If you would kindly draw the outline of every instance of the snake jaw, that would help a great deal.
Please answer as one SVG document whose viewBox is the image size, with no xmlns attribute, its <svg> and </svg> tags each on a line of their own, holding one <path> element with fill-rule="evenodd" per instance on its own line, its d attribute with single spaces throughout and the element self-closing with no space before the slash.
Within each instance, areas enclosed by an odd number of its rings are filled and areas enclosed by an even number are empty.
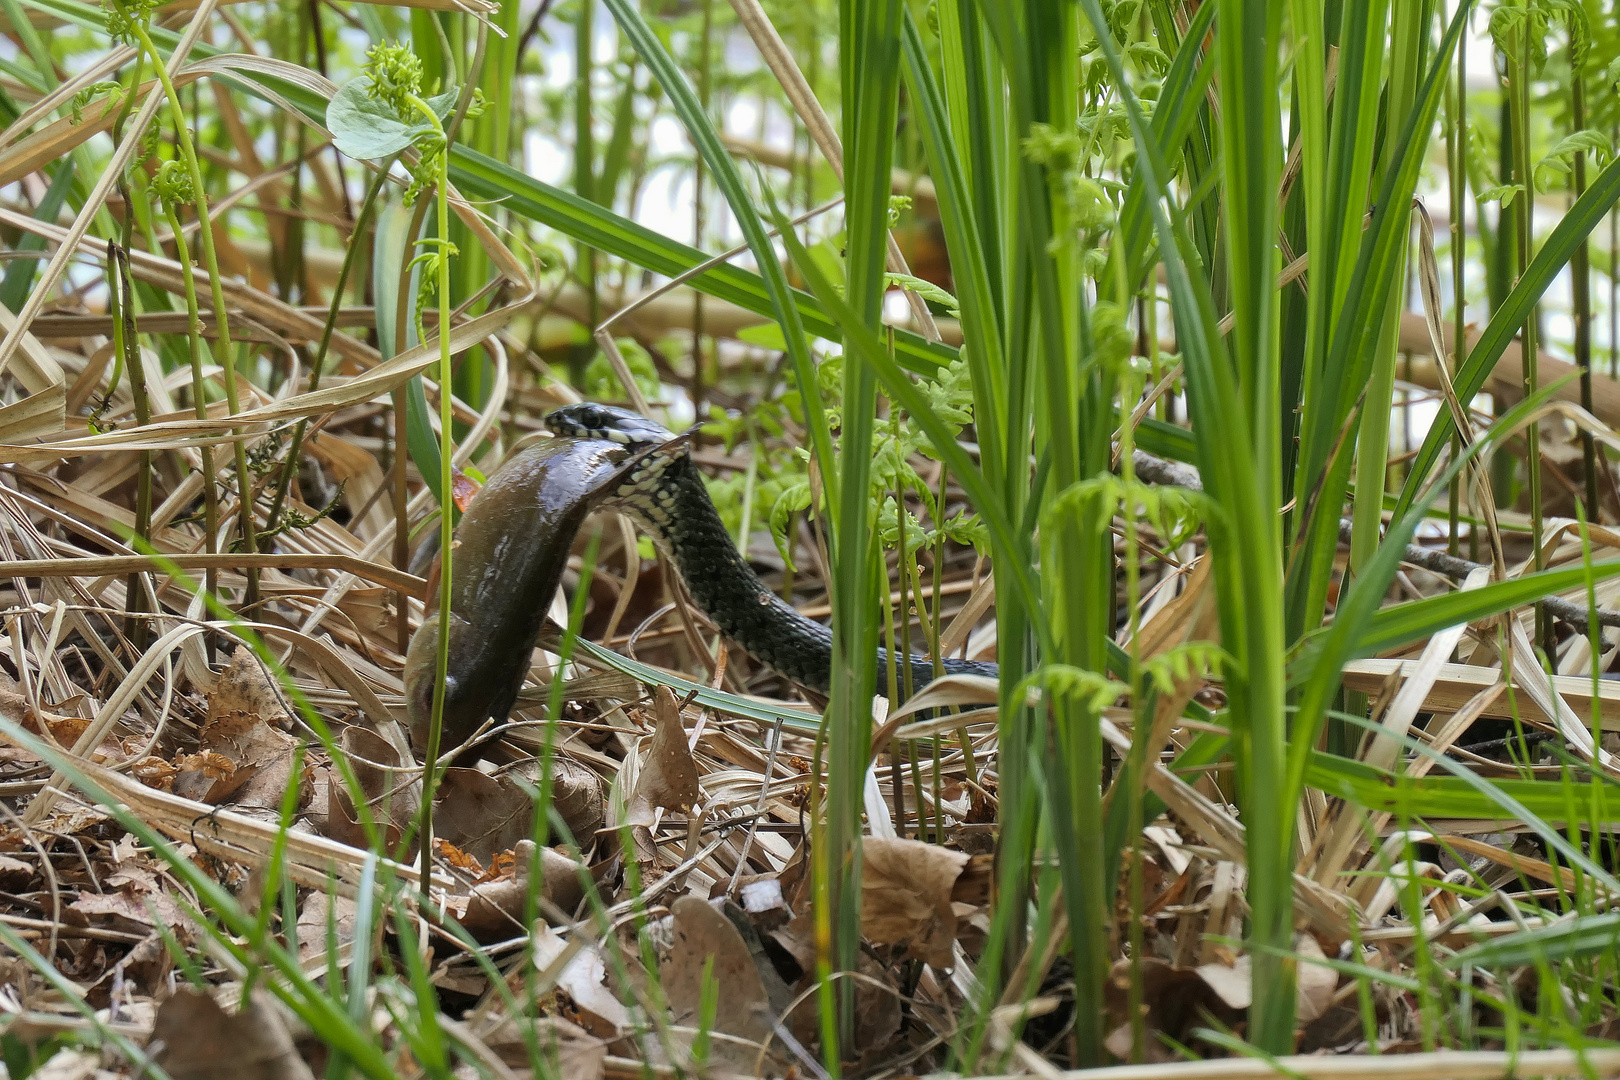
<svg viewBox="0 0 1620 1080">
<path fill-rule="evenodd" d="M 541 423 L 555 434 L 601 439 L 629 446 L 648 446 L 670 442 L 676 435 L 647 417 L 623 408 L 587 402 L 561 407 L 547 415 Z"/>
</svg>

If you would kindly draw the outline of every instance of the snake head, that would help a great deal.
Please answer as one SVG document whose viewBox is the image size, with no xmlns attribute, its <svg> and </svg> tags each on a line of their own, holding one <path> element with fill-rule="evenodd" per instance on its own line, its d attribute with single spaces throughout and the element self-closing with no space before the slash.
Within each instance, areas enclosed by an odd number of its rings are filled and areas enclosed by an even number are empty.
<svg viewBox="0 0 1620 1080">
<path fill-rule="evenodd" d="M 654 421 L 632 411 L 613 406 L 584 402 L 556 409 L 544 418 L 543 425 L 554 434 L 602 439 L 629 446 L 639 447 L 666 443 L 676 438 L 674 434 Z"/>
</svg>

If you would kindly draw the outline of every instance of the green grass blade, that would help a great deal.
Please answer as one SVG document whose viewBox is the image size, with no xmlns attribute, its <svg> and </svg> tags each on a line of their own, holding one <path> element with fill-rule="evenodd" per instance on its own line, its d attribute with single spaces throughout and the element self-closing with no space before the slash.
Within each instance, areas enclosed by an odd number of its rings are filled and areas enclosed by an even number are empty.
<svg viewBox="0 0 1620 1080">
<path fill-rule="evenodd" d="M 1421 639 L 1444 628 L 1478 620 L 1526 605 L 1548 596 L 1597 583 L 1620 574 L 1620 560 L 1594 563 L 1590 571 L 1584 566 L 1538 572 L 1484 586 L 1478 589 L 1446 593 L 1381 609 L 1373 615 L 1354 647 L 1353 656 L 1362 657 L 1377 654 Z"/>
<path fill-rule="evenodd" d="M 828 505 L 836 505 L 834 457 L 829 426 L 816 383 L 814 358 L 810 354 L 801 316 L 771 242 L 733 161 L 681 70 L 634 4 L 627 0 L 604 0 L 625 36 L 661 86 L 731 208 L 760 270 L 772 315 L 781 327 L 806 413 L 805 422 L 828 489 Z"/>
<path fill-rule="evenodd" d="M 1577 249 L 1620 198 L 1620 159 L 1607 166 L 1565 214 L 1540 247 L 1522 278 L 1492 315 L 1488 325 L 1452 378 L 1460 401 L 1468 402 L 1480 391 L 1531 310 L 1558 277 Z M 1404 513 L 1456 428 L 1447 410 L 1441 410 L 1410 467 L 1409 476 L 1396 505 L 1395 514 Z"/>
<path fill-rule="evenodd" d="M 1391 525 L 1384 540 L 1349 594 L 1341 599 L 1334 618 L 1301 671 L 1298 707 L 1292 731 L 1287 782 L 1288 790 L 1296 796 L 1303 786 L 1307 762 L 1319 727 L 1340 684 L 1343 669 L 1367 631 L 1401 562 L 1405 549 L 1427 509 L 1427 502 L 1438 496 L 1468 462 L 1485 453 L 1520 428 L 1557 388 L 1555 383 L 1520 402 L 1501 417 L 1479 440 L 1465 450 L 1427 491 L 1423 505 L 1415 505 Z"/>
<path fill-rule="evenodd" d="M 1344 493 L 1340 477 L 1348 475 L 1343 463 L 1328 473 L 1328 456 L 1370 375 L 1386 287 L 1404 253 L 1412 195 L 1425 157 L 1424 152 L 1445 86 L 1445 75 L 1473 2 L 1464 0 L 1451 22 L 1400 135 L 1377 197 L 1372 224 L 1361 240 L 1360 249 L 1338 316 L 1323 371 L 1324 389 L 1329 381 L 1333 389 L 1318 401 L 1308 400 L 1301 428 L 1302 448 L 1295 492 L 1312 492 L 1314 501 L 1301 529 L 1305 545 L 1289 569 L 1290 624 L 1297 632 L 1319 623 L 1330 571 L 1325 566 L 1337 541 L 1338 519 Z"/>
</svg>

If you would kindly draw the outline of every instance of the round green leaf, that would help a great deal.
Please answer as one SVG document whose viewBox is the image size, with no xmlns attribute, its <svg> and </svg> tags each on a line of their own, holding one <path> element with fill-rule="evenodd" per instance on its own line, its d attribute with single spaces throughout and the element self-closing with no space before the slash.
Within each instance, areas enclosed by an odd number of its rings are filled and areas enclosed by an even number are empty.
<svg viewBox="0 0 1620 1080">
<path fill-rule="evenodd" d="M 333 97 L 327 108 L 326 121 L 340 152 L 357 159 L 379 159 L 398 153 L 432 130 L 425 122 L 404 123 L 388 103 L 369 95 L 370 78 L 361 75 L 344 84 Z"/>
</svg>

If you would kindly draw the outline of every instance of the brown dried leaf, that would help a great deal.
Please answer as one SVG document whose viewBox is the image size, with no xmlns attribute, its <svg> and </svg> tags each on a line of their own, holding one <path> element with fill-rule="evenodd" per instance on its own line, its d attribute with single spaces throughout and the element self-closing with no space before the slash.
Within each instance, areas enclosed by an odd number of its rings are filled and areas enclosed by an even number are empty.
<svg viewBox="0 0 1620 1080">
<path fill-rule="evenodd" d="M 552 806 L 567 825 L 574 839 L 582 849 L 588 849 L 594 836 L 605 820 L 605 799 L 602 780 L 597 774 L 575 759 L 564 754 L 554 756 L 551 783 Z M 540 760 L 527 761 L 512 770 L 537 789 L 540 785 Z"/>
<path fill-rule="evenodd" d="M 339 948 L 352 941 L 358 905 L 356 899 L 314 890 L 305 900 L 300 910 L 297 925 L 300 962 L 306 962 L 314 957 L 323 955 L 327 952 L 329 923 L 336 938 L 336 944 Z"/>
<path fill-rule="evenodd" d="M 1313 958 L 1322 958 L 1324 954 L 1315 938 L 1307 933 L 1298 933 L 1295 939 L 1295 950 L 1304 960 L 1297 965 L 1296 1000 L 1296 1015 L 1303 1024 L 1319 1018 L 1326 1011 L 1337 988 L 1337 973 L 1324 965 L 1308 962 Z M 1198 967 L 1196 972 L 1201 981 L 1218 995 L 1224 1004 L 1234 1009 L 1247 1009 L 1252 1002 L 1252 966 L 1249 956 L 1242 956 L 1231 966 L 1219 964 L 1205 964 Z"/>
<path fill-rule="evenodd" d="M 675 696 L 668 687 L 658 686 L 655 698 L 656 725 L 647 758 L 627 807 L 627 824 L 649 827 L 654 821 L 654 810 L 658 808 L 686 812 L 702 798 L 696 765 L 693 760 Z"/>
<path fill-rule="evenodd" d="M 531 834 L 534 809 L 529 795 L 509 776 L 493 777 L 470 768 L 449 768 L 445 772 L 438 788 L 434 811 L 435 829 L 438 836 L 486 865 L 498 853 L 512 848 Z"/>
<path fill-rule="evenodd" d="M 1162 1033 L 1181 1043 L 1188 1043 L 1193 1029 L 1207 1024 L 1209 1015 L 1228 1026 L 1241 1018 L 1243 1007 L 1234 1007 L 1224 1000 L 1202 976 L 1202 970 L 1174 966 L 1157 958 L 1147 957 L 1141 962 L 1142 1005 L 1145 1010 L 1144 1021 L 1148 1030 L 1147 1047 L 1149 1061 L 1171 1060 L 1164 1057 L 1165 1045 L 1155 1034 Z M 1113 966 L 1104 992 L 1109 1023 L 1115 1026 L 1104 1043 L 1110 1051 L 1123 1059 L 1128 1056 L 1132 1042 L 1129 1012 L 1130 960 L 1119 960 Z"/>
<path fill-rule="evenodd" d="M 534 841 L 526 839 L 516 845 L 509 875 L 474 886 L 460 921 L 468 931 L 482 941 L 512 936 L 514 932 L 521 932 L 530 865 L 535 849 Z M 541 896 L 564 911 L 573 912 L 585 895 L 578 877 L 584 866 L 549 848 L 540 849 L 542 872 Z"/>
<path fill-rule="evenodd" d="M 210 996 L 182 988 L 159 1007 L 152 1036 L 166 1047 L 161 1063 L 174 1080 L 211 1080 L 228 1075 L 237 1080 L 313 1080 L 309 1068 L 298 1055 L 284 1021 L 261 995 L 255 995 L 241 1013 L 233 1016 L 222 1010 Z"/>
<path fill-rule="evenodd" d="M 1324 964 L 1312 963 L 1311 959 L 1324 959 L 1324 953 L 1313 935 L 1303 933 L 1297 935 L 1295 949 L 1302 959 L 1297 968 L 1296 1016 L 1300 1024 L 1307 1024 L 1323 1016 L 1329 1009 L 1338 987 L 1338 973 Z"/>
<path fill-rule="evenodd" d="M 23 890 L 34 877 L 34 869 L 32 864 L 0 854 L 0 889 L 9 892 L 18 892 Z"/>
<path fill-rule="evenodd" d="M 762 1043 L 772 1032 L 771 1012 L 765 986 L 744 939 L 732 922 L 706 901 L 692 896 L 678 898 L 673 905 L 672 947 L 660 964 L 660 978 L 675 1024 L 696 1027 L 699 1021 L 705 962 L 712 958 L 712 977 L 718 993 L 713 1029 Z"/>
<path fill-rule="evenodd" d="M 175 762 L 179 770 L 174 779 L 173 790 L 178 794 L 216 805 L 230 798 L 238 808 L 278 810 L 288 784 L 293 781 L 291 770 L 297 740 L 267 723 L 261 712 L 223 707 L 224 703 L 238 701 L 255 692 L 245 673 L 238 675 L 234 690 L 228 688 L 210 695 L 210 718 L 200 734 L 200 753 Z M 238 663 L 244 650 L 239 649 L 231 668 L 248 671 Z M 253 658 L 251 671 L 259 672 L 257 658 Z M 228 680 L 222 677 L 219 685 L 226 686 Z"/>
<path fill-rule="evenodd" d="M 863 936 L 875 944 L 908 943 L 908 954 L 943 970 L 952 967 L 957 918 L 952 907 L 952 893 L 957 880 L 970 858 L 966 854 L 916 840 L 868 837 L 863 840 L 863 856 L 861 924 Z"/>
<path fill-rule="evenodd" d="M 103 893 L 82 892 L 68 909 L 93 917 L 96 924 L 130 932 L 143 932 L 151 930 L 160 922 L 187 938 L 195 936 L 191 920 L 171 896 L 157 889 L 145 889 L 132 884 Z"/>
<path fill-rule="evenodd" d="M 279 693 L 267 677 L 261 660 L 247 647 L 239 645 L 208 695 L 210 722 L 224 715 L 240 712 L 254 715 L 263 721 L 282 727 L 290 726 L 291 718 L 282 704 Z"/>
<path fill-rule="evenodd" d="M 533 1035 L 543 1055 L 553 1066 L 548 1075 L 558 1080 L 602 1080 L 607 1045 L 603 1040 L 593 1037 L 576 1025 L 561 1017 L 541 1017 L 531 1022 Z M 506 1019 L 482 1041 L 506 1064 L 515 1068 L 525 1068 L 531 1064 L 528 1042 L 512 1020 Z"/>
<path fill-rule="evenodd" d="M 386 846 L 391 850 L 398 844 L 403 825 L 412 815 L 415 808 L 404 779 L 397 771 L 402 764 L 397 750 L 378 734 L 365 728 L 349 727 L 342 732 L 340 743 L 375 822 L 383 831 Z M 331 838 L 356 847 L 367 847 L 367 840 L 351 795 L 335 770 L 323 770 L 327 809 L 323 831 Z"/>
<path fill-rule="evenodd" d="M 615 1037 L 629 1027 L 629 1016 L 622 1003 L 604 986 L 605 966 L 599 954 L 587 945 L 579 948 L 566 960 L 557 976 L 557 986 L 568 994 L 593 1032 L 604 1037 Z M 548 925 L 543 922 L 536 926 L 533 934 L 535 964 L 537 971 L 546 972 L 563 957 L 569 945 Z"/>
</svg>

